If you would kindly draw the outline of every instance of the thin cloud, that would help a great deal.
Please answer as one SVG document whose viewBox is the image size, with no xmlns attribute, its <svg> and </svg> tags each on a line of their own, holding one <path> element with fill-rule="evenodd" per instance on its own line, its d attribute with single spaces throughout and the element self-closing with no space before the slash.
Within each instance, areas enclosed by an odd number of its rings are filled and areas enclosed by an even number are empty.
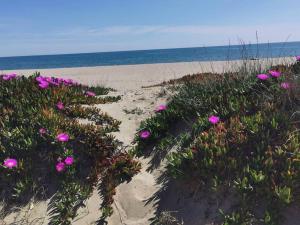
<svg viewBox="0 0 300 225">
<path fill-rule="evenodd" d="M 270 41 L 276 40 L 283 39 L 290 35 L 296 39 L 300 39 L 300 30 L 297 28 L 299 24 L 270 24 L 268 25 L 246 26 L 199 26 L 195 25 L 179 26 L 116 26 L 100 28 L 79 28 L 68 31 L 58 32 L 57 35 L 62 36 L 67 36 L 71 35 L 76 36 L 100 36 L 118 36 L 120 35 L 127 36 L 151 34 L 160 35 L 176 34 L 183 35 L 200 35 L 207 36 L 218 35 L 224 37 L 225 39 L 229 37 L 245 37 L 246 39 L 254 36 L 257 31 L 260 34 L 265 38 L 270 39 Z"/>
<path fill-rule="evenodd" d="M 281 24 L 255 25 L 241 26 L 243 25 L 227 26 L 187 25 L 183 26 L 168 26 L 164 25 L 158 26 L 154 25 L 136 26 L 115 26 L 98 28 L 92 27 L 76 27 L 72 29 L 64 30 L 51 30 L 47 33 L 31 32 L 19 34 L 17 33 L 8 33 L 4 32 L 0 37 L 1 46 L 0 47 L 0 52 L 3 56 L 14 55 L 46 54 L 80 52 L 112 51 L 125 50 L 148 49 L 204 46 L 227 45 L 228 43 L 235 44 L 256 42 L 256 32 L 258 32 L 259 43 L 272 42 L 300 41 L 300 31 L 297 24 L 289 23 L 285 24 Z"/>
<path fill-rule="evenodd" d="M 76 35 L 80 36 L 84 35 L 95 36 L 106 36 L 125 35 L 129 35 L 127 34 L 136 35 L 150 33 L 156 32 L 165 27 L 163 26 L 111 26 L 113 27 L 93 28 L 77 28 L 65 31 L 57 32 L 57 34 L 61 36 Z"/>
</svg>

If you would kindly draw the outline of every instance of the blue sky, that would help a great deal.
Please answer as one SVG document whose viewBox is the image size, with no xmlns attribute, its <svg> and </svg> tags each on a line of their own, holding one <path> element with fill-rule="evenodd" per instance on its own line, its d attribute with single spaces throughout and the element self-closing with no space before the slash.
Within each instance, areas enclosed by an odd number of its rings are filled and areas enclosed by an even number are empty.
<svg viewBox="0 0 300 225">
<path fill-rule="evenodd" d="M 221 45 L 236 44 L 240 42 L 256 42 L 256 31 L 258 32 L 259 42 L 300 41 L 300 25 L 299 0 L 53 0 L 49 1 L 35 0 L 0 0 L 0 56 L 52 54 L 109 51 L 166 48 Z"/>
</svg>

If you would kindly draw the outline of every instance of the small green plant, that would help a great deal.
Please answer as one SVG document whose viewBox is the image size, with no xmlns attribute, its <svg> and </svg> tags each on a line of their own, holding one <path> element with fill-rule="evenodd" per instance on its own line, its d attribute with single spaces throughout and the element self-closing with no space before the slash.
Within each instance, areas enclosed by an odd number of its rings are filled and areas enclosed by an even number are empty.
<svg viewBox="0 0 300 225">
<path fill-rule="evenodd" d="M 175 218 L 173 214 L 175 213 L 167 211 L 166 211 L 162 211 L 164 212 L 161 212 L 159 216 L 152 222 L 152 225 L 183 225 L 183 222 L 179 222 L 178 219 Z"/>
<path fill-rule="evenodd" d="M 276 187 L 275 190 L 276 195 L 279 199 L 282 202 L 286 204 L 287 204 L 291 203 L 292 197 L 291 192 L 291 188 L 286 186 L 284 187 Z"/>
<path fill-rule="evenodd" d="M 220 211 L 222 218 L 223 216 L 223 221 L 222 225 L 250 225 L 254 224 L 255 220 L 253 215 L 249 212 L 248 211 L 244 212 L 243 211 L 233 212 L 230 214 L 225 214 L 221 209 Z"/>
<path fill-rule="evenodd" d="M 127 114 L 134 114 L 139 115 L 143 114 L 143 110 L 138 107 L 135 108 L 130 110 L 126 109 L 123 109 L 123 111 Z"/>
</svg>

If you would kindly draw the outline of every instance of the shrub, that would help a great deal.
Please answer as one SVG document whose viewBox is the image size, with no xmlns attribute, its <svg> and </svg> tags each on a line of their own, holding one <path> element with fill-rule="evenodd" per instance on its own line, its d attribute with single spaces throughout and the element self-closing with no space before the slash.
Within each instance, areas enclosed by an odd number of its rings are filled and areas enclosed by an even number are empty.
<svg viewBox="0 0 300 225">
<path fill-rule="evenodd" d="M 107 216 L 111 213 L 112 196 L 116 185 L 126 180 L 130 180 L 133 175 L 139 171 L 140 167 L 139 163 L 126 153 L 119 153 L 119 143 L 108 133 L 118 130 L 119 122 L 91 105 L 117 101 L 119 97 L 99 97 L 95 95 L 107 94 L 109 89 L 94 86 L 91 90 L 88 86 L 78 84 L 73 81 L 59 78 L 42 77 L 38 73 L 27 78 L 22 76 L 10 75 L 4 75 L 0 77 L 0 95 L 2 99 L 0 103 L 0 161 L 2 165 L 0 169 L 0 182 L 1 198 L 8 206 L 2 210 L 6 210 L 16 203 L 26 203 L 34 194 L 40 198 L 52 196 L 49 206 L 49 212 L 51 216 L 50 224 L 70 224 L 75 217 L 78 208 L 84 206 L 84 202 L 91 194 L 99 179 L 103 181 L 100 185 L 104 190 L 111 190 L 101 192 L 104 201 L 101 207 L 104 211 L 103 216 Z M 79 119 L 87 119 L 94 122 L 94 124 L 86 124 L 80 123 Z M 17 164 L 13 165 L 9 159 L 15 160 Z M 113 177 L 112 174 L 119 174 Z M 39 192 L 44 189 L 44 193 Z M 110 213 L 106 213 L 108 208 Z"/>
<path fill-rule="evenodd" d="M 206 82 L 199 81 L 195 76 L 191 76 L 191 81 L 179 85 L 166 110 L 157 114 L 141 123 L 141 127 L 136 136 L 136 144 L 135 153 L 140 154 L 145 154 L 148 145 L 160 146 L 168 139 L 176 140 L 164 145 L 164 149 L 176 146 L 175 150 L 167 154 L 167 172 L 170 178 L 177 179 L 190 184 L 191 189 L 201 186 L 203 190 L 211 189 L 215 191 L 225 189 L 233 189 L 240 201 L 238 208 L 227 215 L 223 213 L 224 224 L 278 224 L 281 215 L 280 210 L 294 201 L 296 195 L 299 191 L 298 179 L 300 154 L 299 153 L 300 137 L 298 131 L 298 122 L 299 117 L 296 111 L 299 105 L 297 81 L 300 65 L 300 61 L 290 66 L 277 66 L 268 71 L 258 75 L 251 70 L 242 70 L 236 73 L 227 73 Z M 189 128 L 188 131 L 175 132 L 175 126 L 180 123 L 186 123 Z M 146 139 L 140 138 L 140 130 L 148 131 L 152 134 Z M 257 207 L 258 203 L 263 203 L 259 211 Z"/>
</svg>

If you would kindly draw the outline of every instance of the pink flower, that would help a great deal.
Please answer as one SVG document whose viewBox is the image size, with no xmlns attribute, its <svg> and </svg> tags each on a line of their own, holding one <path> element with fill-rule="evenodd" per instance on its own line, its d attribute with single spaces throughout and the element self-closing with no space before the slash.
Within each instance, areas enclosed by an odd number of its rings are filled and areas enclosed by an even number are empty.
<svg viewBox="0 0 300 225">
<path fill-rule="evenodd" d="M 61 102 L 58 102 L 56 105 L 59 110 L 60 110 L 64 109 L 64 105 L 63 102 L 59 101 Z"/>
<path fill-rule="evenodd" d="M 51 81 L 48 82 L 55 86 L 59 86 L 59 81 L 57 79 L 53 78 L 52 77 Z"/>
<path fill-rule="evenodd" d="M 300 61 L 300 55 L 298 56 L 296 56 L 296 61 Z"/>
<path fill-rule="evenodd" d="M 142 131 L 140 133 L 140 138 L 145 139 L 149 138 L 151 134 L 150 131 L 146 130 Z"/>
<path fill-rule="evenodd" d="M 69 141 L 69 135 L 65 133 L 61 133 L 57 135 L 56 138 L 57 140 L 61 142 L 65 142 Z"/>
<path fill-rule="evenodd" d="M 45 78 L 46 77 L 40 76 L 39 76 L 34 79 L 38 82 L 42 82 L 46 81 Z"/>
<path fill-rule="evenodd" d="M 289 89 L 290 88 L 290 84 L 288 82 L 284 82 L 280 84 L 280 87 L 284 89 Z"/>
<path fill-rule="evenodd" d="M 8 76 L 12 79 L 17 77 L 17 74 L 15 73 L 11 73 L 13 74 L 8 74 Z"/>
<path fill-rule="evenodd" d="M 59 84 L 63 83 L 64 79 L 62 78 L 56 78 Z"/>
<path fill-rule="evenodd" d="M 157 106 L 155 110 L 155 112 L 159 112 L 163 111 L 167 109 L 167 106 L 162 104 L 162 105 Z"/>
<path fill-rule="evenodd" d="M 10 80 L 10 77 L 7 75 L 3 75 L 2 79 L 5 80 Z"/>
<path fill-rule="evenodd" d="M 73 156 L 70 156 L 66 157 L 66 159 L 64 161 L 66 165 L 72 165 L 74 163 L 74 159 Z"/>
<path fill-rule="evenodd" d="M 63 162 L 59 162 L 56 164 L 56 168 L 57 172 L 62 172 L 65 168 L 65 164 Z"/>
<path fill-rule="evenodd" d="M 91 91 L 87 91 L 84 93 L 88 96 L 93 97 L 97 95 L 93 92 Z"/>
<path fill-rule="evenodd" d="M 42 89 L 45 89 L 49 87 L 49 83 L 46 81 L 41 81 L 38 86 Z"/>
<path fill-rule="evenodd" d="M 4 161 L 4 166 L 9 168 L 10 169 L 14 168 L 12 167 L 17 167 L 18 162 L 17 161 L 16 159 L 9 158 Z"/>
<path fill-rule="evenodd" d="M 209 122 L 213 124 L 217 124 L 220 120 L 220 118 L 216 116 L 212 115 L 213 116 L 210 116 L 208 120 L 209 120 Z"/>
<path fill-rule="evenodd" d="M 280 77 L 281 73 L 279 71 L 271 70 L 269 72 L 270 75 L 276 78 Z"/>
<path fill-rule="evenodd" d="M 45 128 L 41 128 L 40 127 L 39 132 L 41 135 L 46 134 L 47 130 Z"/>
<path fill-rule="evenodd" d="M 52 78 L 50 77 L 45 77 L 45 79 L 44 77 L 45 81 L 50 82 L 52 81 Z"/>
<path fill-rule="evenodd" d="M 16 78 L 17 74 L 15 73 L 11 73 L 13 74 L 9 74 L 3 75 L 2 79 L 5 80 L 10 80 L 14 78 Z"/>
<path fill-rule="evenodd" d="M 71 79 L 63 79 L 63 83 L 68 86 L 70 86 L 74 84 L 74 81 Z"/>
<path fill-rule="evenodd" d="M 257 77 L 258 79 L 262 80 L 266 80 L 270 77 L 266 74 L 258 74 Z"/>
<path fill-rule="evenodd" d="M 62 79 L 60 78 L 64 84 L 64 85 L 69 86 L 78 85 L 78 83 L 71 79 Z"/>
</svg>

